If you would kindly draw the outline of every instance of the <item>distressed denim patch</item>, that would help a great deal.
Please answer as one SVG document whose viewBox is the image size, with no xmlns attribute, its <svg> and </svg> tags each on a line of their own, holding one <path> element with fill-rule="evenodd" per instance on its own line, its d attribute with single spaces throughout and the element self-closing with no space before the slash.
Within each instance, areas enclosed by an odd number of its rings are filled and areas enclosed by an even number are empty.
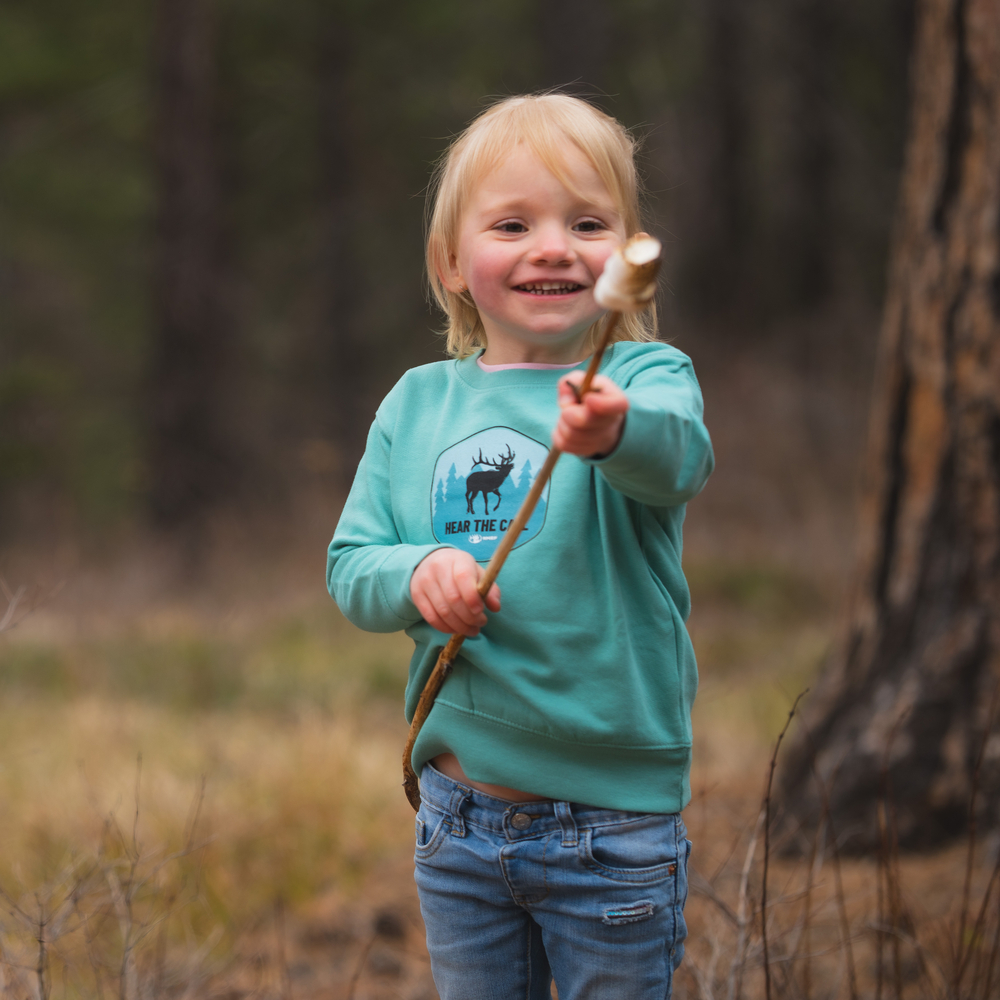
<svg viewBox="0 0 1000 1000">
<path fill-rule="evenodd" d="M 654 912 L 654 903 L 650 900 L 641 900 L 634 903 L 609 908 L 604 912 L 603 923 L 610 925 L 620 925 L 638 922 L 651 918 Z"/>
</svg>

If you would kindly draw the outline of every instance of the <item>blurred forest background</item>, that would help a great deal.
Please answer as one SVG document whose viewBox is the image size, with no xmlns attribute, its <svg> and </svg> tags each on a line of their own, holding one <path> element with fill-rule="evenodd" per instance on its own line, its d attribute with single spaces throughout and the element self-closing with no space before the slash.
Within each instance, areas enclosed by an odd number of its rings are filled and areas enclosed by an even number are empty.
<svg viewBox="0 0 1000 1000">
<path fill-rule="evenodd" d="M 289 524 L 287 513 L 321 497 L 332 529 L 337 492 L 349 481 L 375 405 L 405 368 L 443 356 L 422 279 L 422 212 L 430 168 L 450 138 L 494 96 L 562 85 L 593 98 L 642 137 L 650 228 L 667 243 L 668 273 L 661 299 L 663 335 L 693 355 L 706 388 L 709 422 L 723 450 L 718 514 L 754 529 L 800 519 L 816 490 L 847 504 L 863 425 L 904 131 L 910 1 L 652 0 L 498 3 L 380 0 L 332 5 L 312 0 L 65 4 L 56 0 L 5 0 L 0 12 L 0 539 L 5 547 L 72 541 L 102 552 L 126 528 L 186 529 L 219 511 Z"/>
<path fill-rule="evenodd" d="M 694 842 L 689 946 L 676 996 L 764 996 L 758 900 L 767 894 L 759 808 L 772 745 L 793 701 L 835 649 L 854 548 L 855 504 L 907 119 L 913 0 L 375 0 L 329 4 L 318 0 L 0 0 L 0 580 L 10 613 L 0 624 L 0 992 L 45 996 L 434 997 L 410 875 L 411 816 L 398 784 L 406 637 L 363 635 L 343 620 L 322 589 L 323 556 L 377 403 L 406 368 L 444 357 L 422 275 L 424 193 L 435 158 L 492 97 L 559 86 L 592 99 L 641 137 L 649 227 L 667 246 L 661 334 L 695 358 L 719 464 L 710 484 L 687 512 L 685 563 L 695 605 L 690 625 L 701 672 L 688 826 Z M 960 845 L 920 858 L 841 859 L 821 829 L 805 865 L 771 854 L 775 996 L 944 995 L 966 972 L 989 997 L 998 945 L 980 941 L 978 855 Z"/>
</svg>

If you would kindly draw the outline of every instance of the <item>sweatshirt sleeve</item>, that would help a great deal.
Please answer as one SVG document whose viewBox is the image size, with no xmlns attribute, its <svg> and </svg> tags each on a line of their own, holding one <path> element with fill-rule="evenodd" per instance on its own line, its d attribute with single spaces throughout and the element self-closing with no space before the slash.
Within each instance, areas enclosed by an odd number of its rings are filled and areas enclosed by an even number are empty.
<svg viewBox="0 0 1000 1000">
<path fill-rule="evenodd" d="M 603 458 L 584 460 L 598 468 L 613 488 L 639 502 L 653 506 L 673 506 L 685 503 L 700 492 L 715 464 L 710 438 L 702 419 L 703 407 L 702 396 L 689 359 L 678 351 L 658 352 L 652 360 L 627 380 L 623 387 L 630 403 L 621 440 L 615 450 Z"/>
<path fill-rule="evenodd" d="M 403 543 L 393 518 L 389 485 L 391 440 L 377 417 L 369 433 L 366 449 L 328 551 L 327 570 L 328 589 L 343 613 L 353 624 L 368 631 L 389 632 L 407 628 L 422 618 L 410 597 L 410 578 L 419 562 L 437 548 L 446 547 L 439 544 L 417 545 Z"/>
</svg>

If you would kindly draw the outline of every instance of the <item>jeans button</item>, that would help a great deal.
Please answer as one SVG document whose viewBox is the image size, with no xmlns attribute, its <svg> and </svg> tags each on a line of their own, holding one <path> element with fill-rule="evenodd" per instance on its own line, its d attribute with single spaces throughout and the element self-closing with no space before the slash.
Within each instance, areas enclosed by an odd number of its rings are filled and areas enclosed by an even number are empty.
<svg viewBox="0 0 1000 1000">
<path fill-rule="evenodd" d="M 519 812 L 512 815 L 510 822 L 512 827 L 519 831 L 524 831 L 529 828 L 533 821 L 533 817 L 525 813 Z"/>
</svg>

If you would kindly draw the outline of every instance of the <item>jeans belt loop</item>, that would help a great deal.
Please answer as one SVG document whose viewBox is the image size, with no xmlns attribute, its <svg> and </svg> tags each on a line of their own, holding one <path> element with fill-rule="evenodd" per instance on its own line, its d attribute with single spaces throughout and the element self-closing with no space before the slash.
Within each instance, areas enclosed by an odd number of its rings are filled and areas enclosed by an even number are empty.
<svg viewBox="0 0 1000 1000">
<path fill-rule="evenodd" d="M 453 789 L 448 807 L 452 828 L 451 835 L 459 837 L 465 837 L 466 831 L 464 820 L 461 810 L 471 795 L 471 789 L 464 789 L 460 788 Z"/>
<path fill-rule="evenodd" d="M 571 809 L 570 803 L 565 801 L 556 801 L 554 805 L 555 813 L 559 821 L 562 831 L 562 847 L 577 846 L 579 838 L 577 825 Z"/>
</svg>

